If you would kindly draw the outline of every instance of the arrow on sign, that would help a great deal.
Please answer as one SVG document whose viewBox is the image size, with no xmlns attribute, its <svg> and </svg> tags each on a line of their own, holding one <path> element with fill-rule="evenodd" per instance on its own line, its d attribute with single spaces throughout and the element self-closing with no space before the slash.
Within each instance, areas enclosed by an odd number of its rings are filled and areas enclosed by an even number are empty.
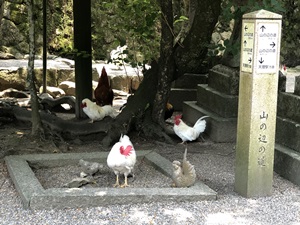
<svg viewBox="0 0 300 225">
<path fill-rule="evenodd" d="M 273 42 L 269 45 L 273 48 L 275 47 L 275 43 Z"/>
<path fill-rule="evenodd" d="M 247 25 L 245 25 L 244 30 L 247 31 L 248 29 Z"/>
<path fill-rule="evenodd" d="M 250 59 L 249 57 L 248 62 L 251 63 L 252 61 L 251 57 Z"/>
<path fill-rule="evenodd" d="M 262 30 L 263 33 L 266 28 L 264 25 L 263 25 L 259 28 Z"/>
<path fill-rule="evenodd" d="M 264 61 L 261 56 L 261 60 L 260 58 L 259 62 L 261 65 Z"/>
</svg>

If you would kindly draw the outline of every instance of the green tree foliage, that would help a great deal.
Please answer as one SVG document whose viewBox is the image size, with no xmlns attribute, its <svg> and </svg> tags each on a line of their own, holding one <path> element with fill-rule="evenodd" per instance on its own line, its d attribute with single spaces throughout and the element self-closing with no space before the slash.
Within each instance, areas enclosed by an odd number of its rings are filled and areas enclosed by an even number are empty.
<svg viewBox="0 0 300 225">
<path fill-rule="evenodd" d="M 159 9 L 155 0 L 129 0 L 125 1 L 121 0 L 110 0 L 102 2 L 94 0 L 92 3 L 92 21 L 93 43 L 93 50 L 94 58 L 101 59 L 109 58 L 109 52 L 119 46 L 127 45 L 128 47 L 126 54 L 129 56 L 125 59 L 128 62 L 135 64 L 139 63 L 148 62 L 153 58 L 158 58 L 160 33 L 158 29 L 159 27 Z"/>
<path fill-rule="evenodd" d="M 61 0 L 47 0 L 47 19 L 48 23 L 47 26 L 48 48 L 50 53 L 59 55 L 67 57 L 73 57 L 73 40 L 74 42 L 73 35 L 73 1 Z"/>
<path fill-rule="evenodd" d="M 255 11 L 262 9 L 270 11 L 275 13 L 282 14 L 285 12 L 283 0 L 245 0 L 239 1 L 233 0 L 229 1 L 227 0 L 223 0 L 222 5 L 222 11 L 221 15 L 219 19 L 220 25 L 217 30 L 219 32 L 227 31 L 231 31 L 230 22 L 234 20 L 236 23 L 241 19 L 243 14 Z M 212 45 L 209 47 L 213 50 L 209 52 L 211 56 L 219 54 L 219 52 L 225 49 L 233 55 L 237 55 L 240 50 L 240 43 L 239 39 L 233 41 L 229 39 L 224 41 L 224 45 L 222 44 Z M 242 33 L 239 28 L 237 32 Z"/>
<path fill-rule="evenodd" d="M 282 63 L 292 67 L 292 66 L 296 66 L 300 64 L 300 53 L 299 49 L 300 43 L 300 1 L 298 0 L 283 0 L 285 11 L 283 15 L 283 19 L 282 26 L 283 27 L 282 34 L 281 51 L 282 59 Z"/>
</svg>

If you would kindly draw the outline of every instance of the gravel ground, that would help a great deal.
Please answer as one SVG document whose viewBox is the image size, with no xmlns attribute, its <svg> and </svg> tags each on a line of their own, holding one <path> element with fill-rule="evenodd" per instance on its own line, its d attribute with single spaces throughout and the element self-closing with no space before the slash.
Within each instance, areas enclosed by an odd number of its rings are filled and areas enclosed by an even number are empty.
<svg viewBox="0 0 300 225">
<path fill-rule="evenodd" d="M 69 186 L 65 184 L 70 183 L 73 179 L 80 178 L 80 174 L 83 170 L 81 166 L 73 165 L 68 165 L 68 166 L 49 168 L 42 168 L 34 170 L 36 176 L 42 185 L 45 189 L 50 188 L 64 188 Z M 162 188 L 166 188 L 171 187 L 172 179 L 156 171 L 154 167 L 150 166 L 142 159 L 138 159 L 135 166 L 134 176 L 128 176 L 128 184 L 133 188 L 155 188 L 159 187 Z M 107 165 L 103 165 L 103 168 L 99 169 L 99 171 L 92 176 L 85 177 L 92 182 L 82 186 L 82 188 L 93 188 L 97 187 L 102 188 L 111 188 L 115 183 L 116 177 L 111 169 Z M 120 176 L 120 184 L 124 184 L 124 176 Z M 152 179 L 153 176 L 156 179 Z"/>
<path fill-rule="evenodd" d="M 251 224 L 255 225 L 284 224 L 300 224 L 300 188 L 279 176 L 275 172 L 272 196 L 266 197 L 248 199 L 240 196 L 233 191 L 234 181 L 234 144 L 215 144 L 208 140 L 204 143 L 199 142 L 189 143 L 188 148 L 188 158 L 195 166 L 198 178 L 219 193 L 217 201 L 207 201 L 175 203 L 171 201 L 167 203 L 160 203 L 156 202 L 144 204 L 135 204 L 119 205 L 117 204 L 106 207 L 86 208 L 82 208 L 58 210 L 23 210 L 21 200 L 9 176 L 4 161 L 0 162 L 0 224 L 6 225 L 11 224 L 77 224 L 87 225 L 98 224 L 196 224 Z M 155 148 L 156 151 L 171 161 L 182 158 L 183 150 L 182 145 L 168 145 L 160 143 L 140 145 L 136 142 L 135 147 L 137 150 Z M 155 175 L 152 179 L 156 179 Z"/>
</svg>

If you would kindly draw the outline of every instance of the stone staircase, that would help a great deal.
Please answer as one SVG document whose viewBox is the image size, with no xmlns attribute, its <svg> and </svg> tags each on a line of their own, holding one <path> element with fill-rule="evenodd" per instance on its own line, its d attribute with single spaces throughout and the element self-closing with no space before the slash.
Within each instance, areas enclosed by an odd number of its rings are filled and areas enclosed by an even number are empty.
<svg viewBox="0 0 300 225">
<path fill-rule="evenodd" d="M 169 102 L 173 105 L 175 111 L 182 111 L 183 102 L 186 101 L 195 101 L 197 97 L 197 85 L 200 84 L 207 84 L 207 79 L 208 75 L 206 74 L 196 74 L 186 73 L 175 81 L 173 82 L 171 90 Z"/>
<path fill-rule="evenodd" d="M 197 89 L 197 96 L 196 101 L 185 101 L 183 104 L 183 111 L 184 119 L 187 123 L 194 124 L 199 117 L 206 115 L 210 118 L 206 118 L 207 126 L 205 133 L 215 142 L 234 142 L 236 139 L 236 127 L 237 123 L 238 101 L 239 71 L 222 65 L 217 65 L 211 69 L 208 76 L 208 84 L 198 84 Z"/>
<path fill-rule="evenodd" d="M 194 124 L 199 117 L 206 115 L 210 118 L 206 118 L 207 126 L 205 133 L 215 142 L 236 142 L 237 124 L 238 102 L 239 71 L 222 65 L 217 65 L 210 70 L 208 77 L 207 84 L 197 84 L 197 96 L 195 100 L 185 101 L 183 104 L 183 120 L 190 124 Z M 300 186 L 300 96 L 300 76 L 296 76 L 292 85 L 293 93 L 287 92 L 289 88 L 288 80 L 283 82 L 284 89 L 278 93 L 276 132 L 276 138 L 274 164 L 274 170 L 280 175 L 294 183 Z"/>
<path fill-rule="evenodd" d="M 280 175 L 298 185 L 300 185 L 300 75 L 295 78 L 295 89 L 294 93 L 279 92 L 278 97 L 277 117 L 276 132 L 275 159 L 274 157 L 274 170 Z"/>
</svg>

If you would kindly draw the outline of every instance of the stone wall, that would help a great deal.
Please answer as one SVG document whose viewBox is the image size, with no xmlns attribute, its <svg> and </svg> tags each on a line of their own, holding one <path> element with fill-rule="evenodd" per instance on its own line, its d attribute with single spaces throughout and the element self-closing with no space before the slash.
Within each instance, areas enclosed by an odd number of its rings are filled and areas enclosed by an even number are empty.
<svg viewBox="0 0 300 225">
<path fill-rule="evenodd" d="M 2 4 L 3 6 L 2 12 L 3 16 L 1 20 L 0 33 L 1 38 L 0 41 L 1 51 L 7 53 L 11 54 L 18 58 L 22 58 L 23 54 L 28 53 L 28 42 L 26 37 L 28 26 L 24 21 L 28 21 L 27 16 L 27 10 L 24 2 L 18 1 L 13 1 L 7 0 Z"/>
</svg>

